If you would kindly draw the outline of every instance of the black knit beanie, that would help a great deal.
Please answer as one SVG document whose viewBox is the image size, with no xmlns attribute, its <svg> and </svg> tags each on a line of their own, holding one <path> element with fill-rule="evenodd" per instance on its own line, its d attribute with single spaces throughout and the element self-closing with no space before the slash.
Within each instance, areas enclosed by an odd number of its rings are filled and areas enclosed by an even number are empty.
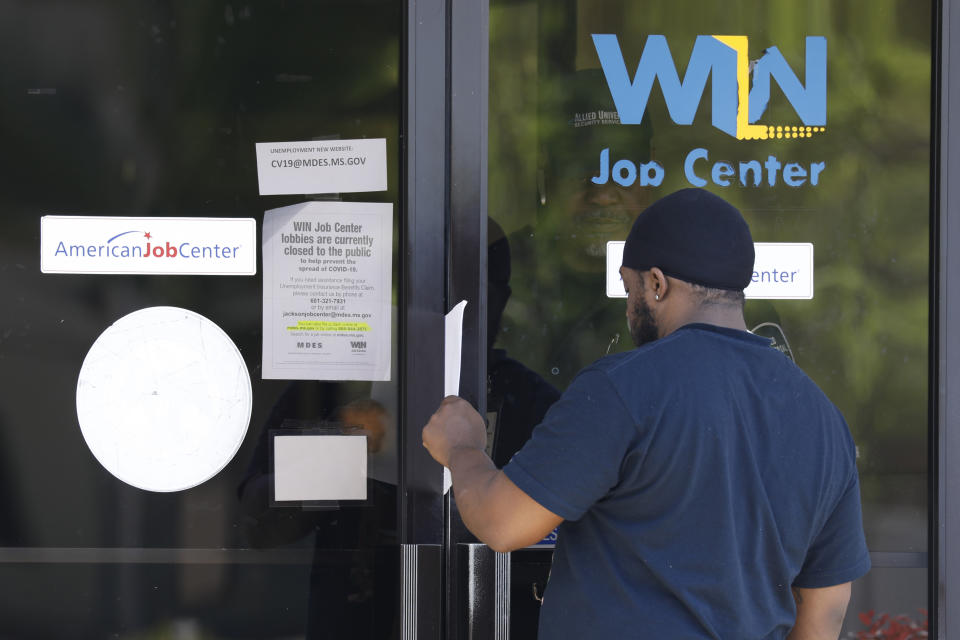
<svg viewBox="0 0 960 640">
<path fill-rule="evenodd" d="M 642 272 L 656 266 L 669 276 L 711 288 L 730 290 L 744 290 L 751 281 L 755 258 L 753 242 L 748 225 L 738 210 L 723 199 L 703 189 L 687 188 L 666 196 L 651 205 L 637 217 L 626 240 L 622 265 Z"/>
</svg>

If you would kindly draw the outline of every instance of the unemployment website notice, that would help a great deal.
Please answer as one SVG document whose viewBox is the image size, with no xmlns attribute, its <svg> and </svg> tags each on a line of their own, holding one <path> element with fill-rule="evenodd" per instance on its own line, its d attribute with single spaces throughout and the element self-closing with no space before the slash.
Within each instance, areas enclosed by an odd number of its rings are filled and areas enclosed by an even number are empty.
<svg viewBox="0 0 960 640">
<path fill-rule="evenodd" d="M 266 211 L 263 225 L 263 351 L 262 374 L 263 379 L 385 381 L 390 379 L 391 337 L 392 203 L 310 202 Z"/>
<path fill-rule="evenodd" d="M 387 171 L 386 138 L 367 139 L 256 143 L 259 195 L 321 194 L 382 191 L 387 189 Z"/>
</svg>

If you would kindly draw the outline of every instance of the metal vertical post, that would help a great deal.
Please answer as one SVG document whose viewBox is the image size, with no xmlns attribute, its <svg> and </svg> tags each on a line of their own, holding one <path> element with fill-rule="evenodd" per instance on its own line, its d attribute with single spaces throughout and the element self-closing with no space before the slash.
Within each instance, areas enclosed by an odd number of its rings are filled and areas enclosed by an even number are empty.
<svg viewBox="0 0 960 640">
<path fill-rule="evenodd" d="M 939 89 L 938 117 L 934 119 L 939 128 L 939 149 L 934 201 L 939 207 L 937 223 L 939 244 L 936 269 L 938 330 L 936 335 L 938 390 L 935 438 L 938 445 L 936 451 L 937 514 L 934 540 L 936 553 L 935 578 L 936 633 L 939 638 L 955 637 L 960 631 L 960 593 L 952 583 L 960 574 L 960 546 L 956 542 L 960 537 L 960 411 L 960 332 L 953 330 L 960 325 L 960 78 L 954 77 L 960 70 L 960 47 L 955 44 L 953 36 L 960 35 L 960 11 L 948 0 L 940 3 L 938 75 Z"/>
</svg>

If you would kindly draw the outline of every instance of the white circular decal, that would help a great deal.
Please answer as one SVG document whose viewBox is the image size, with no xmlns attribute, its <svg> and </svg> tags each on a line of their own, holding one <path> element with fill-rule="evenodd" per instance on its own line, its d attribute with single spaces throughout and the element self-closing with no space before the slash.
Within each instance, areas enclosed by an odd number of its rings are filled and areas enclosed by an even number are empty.
<svg viewBox="0 0 960 640">
<path fill-rule="evenodd" d="M 82 365 L 77 386 L 77 413 L 82 434 L 93 455 L 113 476 L 139 489 L 160 492 L 181 491 L 198 485 L 215 476 L 234 457 L 245 436 L 251 416 L 252 394 L 249 374 L 237 347 L 215 323 L 191 311 L 172 307 L 156 307 L 139 310 L 121 318 L 103 332 L 90 349 Z"/>
</svg>

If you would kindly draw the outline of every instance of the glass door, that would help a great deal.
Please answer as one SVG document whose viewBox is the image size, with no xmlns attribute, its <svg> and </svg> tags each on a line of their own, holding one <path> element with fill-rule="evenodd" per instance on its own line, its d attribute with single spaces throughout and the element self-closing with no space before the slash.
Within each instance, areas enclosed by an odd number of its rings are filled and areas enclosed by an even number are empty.
<svg viewBox="0 0 960 640">
<path fill-rule="evenodd" d="M 917 628 L 927 628 L 930 406 L 931 130 L 932 13 L 937 4 L 889 0 L 864 7 L 834 2 L 623 2 L 619 0 L 492 0 L 490 11 L 489 180 L 489 285 L 491 313 L 488 410 L 505 419 L 511 411 L 522 425 L 499 432 L 495 447 L 519 447 L 549 399 L 564 389 L 578 370 L 600 357 L 632 347 L 606 257 L 647 203 L 682 187 L 703 187 L 729 200 L 744 212 L 756 241 L 769 249 L 769 265 L 758 270 L 745 308 L 749 328 L 783 331 L 782 346 L 844 412 L 858 447 L 865 527 L 874 569 L 855 584 L 843 634 L 882 630 L 881 615 L 900 616 Z M 535 549 L 513 554 L 512 632 L 523 638 L 533 629 L 551 552 Z M 498 391 L 498 376 L 517 376 L 522 370 L 530 395 L 520 400 Z M 784 281 L 783 266 L 796 263 L 813 275 L 809 282 Z M 519 628 L 520 612 L 529 612 L 529 626 Z"/>
<path fill-rule="evenodd" d="M 5 177 L 0 196 L 0 385 L 0 477 L 0 636 L 43 638 L 415 638 L 402 607 L 415 593 L 402 586 L 405 543 L 440 542 L 439 477 L 423 481 L 406 440 L 420 444 L 419 427 L 404 417 L 425 411 L 413 394 L 404 400 L 405 337 L 416 332 L 406 321 L 410 301 L 426 295 L 404 278 L 408 215 L 403 195 L 404 5 L 385 1 L 112 2 L 44 1 L 0 3 L 4 73 L 0 83 L 0 160 Z M 443 255 L 442 233 L 416 257 L 421 271 L 426 257 Z M 441 209 L 419 213 L 441 226 Z M 439 584 L 439 565 L 420 585 Z M 432 390 L 429 370 L 417 383 Z"/>
</svg>

